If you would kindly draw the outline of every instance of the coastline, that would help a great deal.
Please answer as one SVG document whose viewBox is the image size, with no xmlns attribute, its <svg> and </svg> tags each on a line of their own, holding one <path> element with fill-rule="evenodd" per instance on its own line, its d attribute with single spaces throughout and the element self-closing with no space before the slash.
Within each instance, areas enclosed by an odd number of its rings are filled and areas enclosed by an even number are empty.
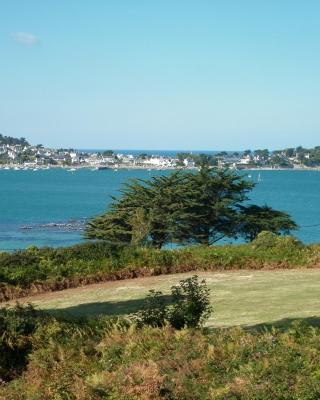
<svg viewBox="0 0 320 400">
<path fill-rule="evenodd" d="M 116 196 L 123 183 L 131 178 L 148 179 L 153 176 L 168 175 L 171 171 L 142 168 L 119 168 L 117 173 L 114 169 L 102 171 L 94 171 L 86 166 L 82 166 L 73 172 L 69 172 L 67 167 L 61 168 L 56 166 L 49 170 L 28 171 L 20 170 L 0 170 L 1 193 L 0 200 L 0 244 L 1 249 L 14 249 L 25 248 L 32 245 L 57 247 L 77 243 L 80 236 L 74 229 L 64 229 L 61 224 L 97 215 L 105 210 L 109 203 L 111 196 Z M 292 172 L 274 169 L 241 170 L 236 174 L 245 176 L 253 182 L 258 183 L 252 193 L 251 200 L 262 205 L 266 203 L 277 209 L 287 211 L 295 218 L 301 227 L 296 234 L 304 243 L 320 242 L 320 227 L 311 227 L 315 224 L 320 224 L 318 198 L 320 187 L 319 172 L 296 169 Z M 25 229 L 32 225 L 32 229 Z"/>
<path fill-rule="evenodd" d="M 66 170 L 72 172 L 83 169 L 86 169 L 94 171 L 113 170 L 113 171 L 122 170 L 141 170 L 154 171 L 169 170 L 173 171 L 182 170 L 197 170 L 199 167 L 184 167 L 166 166 L 144 165 L 118 165 L 106 166 L 102 165 L 98 166 L 90 165 L 55 165 L 45 166 L 41 165 L 35 166 L 25 166 L 22 164 L 18 164 L 14 165 L 10 164 L 4 164 L 0 166 L 0 170 L 15 171 L 36 171 L 41 170 L 41 171 L 54 169 L 53 170 L 59 169 Z M 226 168 L 235 171 L 305 171 L 320 171 L 320 167 L 315 167 L 295 166 L 294 168 L 268 167 L 235 168 Z"/>
</svg>

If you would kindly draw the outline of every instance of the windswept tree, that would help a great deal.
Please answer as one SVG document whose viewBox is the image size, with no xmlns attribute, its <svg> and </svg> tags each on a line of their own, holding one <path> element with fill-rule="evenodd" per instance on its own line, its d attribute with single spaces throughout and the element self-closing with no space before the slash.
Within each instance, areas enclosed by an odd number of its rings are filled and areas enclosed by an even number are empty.
<svg viewBox="0 0 320 400">
<path fill-rule="evenodd" d="M 283 234 L 289 234 L 292 230 L 296 230 L 298 227 L 297 225 L 287 212 L 275 210 L 267 205 L 261 206 L 254 205 L 246 206 L 239 205 L 240 213 L 239 235 L 252 242 L 262 231 L 268 231 L 278 235 Z"/>
<path fill-rule="evenodd" d="M 247 181 L 235 173 L 228 170 L 211 169 L 207 167 L 203 167 L 198 173 L 189 174 L 185 188 L 187 200 L 187 220 L 188 229 L 180 234 L 180 241 L 210 245 L 225 237 L 236 237 L 238 226 L 238 208 L 240 204 L 247 200 L 247 193 L 252 190 L 254 184 Z"/>
<path fill-rule="evenodd" d="M 168 243 L 211 245 L 225 237 L 235 238 L 241 235 L 250 240 L 254 239 L 257 234 L 263 230 L 268 230 L 276 233 L 289 231 L 296 226 L 287 214 L 272 209 L 268 207 L 263 208 L 256 206 L 244 207 L 243 203 L 248 200 L 247 195 L 255 185 L 234 172 L 203 166 L 198 172 L 175 172 L 167 176 L 154 177 L 149 180 L 132 180 L 121 191 L 121 196 L 114 197 L 109 209 L 106 213 L 91 220 L 86 227 L 86 237 L 92 239 L 98 239 L 117 244 L 129 244 L 137 246 L 149 246 L 160 248 Z"/>
<path fill-rule="evenodd" d="M 129 243 L 137 245 L 149 245 L 153 247 L 160 248 L 166 243 L 174 241 L 178 231 L 182 231 L 187 228 L 183 226 L 185 219 L 184 210 L 186 203 L 184 198 L 185 194 L 184 190 L 186 175 L 180 172 L 176 172 L 167 176 L 154 177 L 149 180 L 133 180 L 122 189 L 120 198 L 113 197 L 113 201 L 108 212 L 91 220 L 86 227 L 86 237 L 93 239 L 100 239 L 115 243 Z"/>
<path fill-rule="evenodd" d="M 254 185 L 233 173 L 203 167 L 199 172 L 193 173 L 175 172 L 167 176 L 154 177 L 149 180 L 133 180 L 121 190 L 121 196 L 113 199 L 108 212 L 91 220 L 86 227 L 86 238 L 101 239 L 113 243 L 129 243 L 137 245 L 148 245 L 159 248 L 168 243 L 199 243 L 209 245 L 225 236 L 236 236 L 237 212 L 237 206 L 246 199 L 246 194 Z"/>
</svg>

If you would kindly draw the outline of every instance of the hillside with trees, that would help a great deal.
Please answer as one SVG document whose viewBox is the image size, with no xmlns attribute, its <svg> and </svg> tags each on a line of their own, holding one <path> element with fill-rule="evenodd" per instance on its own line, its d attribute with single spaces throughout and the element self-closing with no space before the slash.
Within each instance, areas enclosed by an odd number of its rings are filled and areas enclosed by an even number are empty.
<svg viewBox="0 0 320 400">
<path fill-rule="evenodd" d="M 21 146 L 30 146 L 30 145 L 27 140 L 23 137 L 19 138 L 15 138 L 10 136 L 5 136 L 1 134 L 0 135 L 0 145 Z"/>
</svg>

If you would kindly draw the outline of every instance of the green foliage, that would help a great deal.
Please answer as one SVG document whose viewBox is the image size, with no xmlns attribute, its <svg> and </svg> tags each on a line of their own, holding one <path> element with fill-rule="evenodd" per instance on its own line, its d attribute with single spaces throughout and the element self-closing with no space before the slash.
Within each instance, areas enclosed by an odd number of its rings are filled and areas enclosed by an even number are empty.
<svg viewBox="0 0 320 400">
<path fill-rule="evenodd" d="M 27 362 L 27 357 L 31 350 L 31 337 L 35 331 L 39 323 L 39 318 L 32 306 L 23 307 L 17 304 L 14 308 L 10 309 L 4 307 L 0 309 L 0 383 L 14 378 L 23 370 Z"/>
<path fill-rule="evenodd" d="M 103 151 L 102 154 L 103 156 L 110 157 L 114 155 L 114 152 L 111 150 L 105 150 L 107 151 Z"/>
<path fill-rule="evenodd" d="M 281 234 L 289 234 L 291 230 L 296 230 L 298 227 L 291 217 L 287 213 L 273 209 L 266 205 L 261 207 L 256 205 L 244 206 L 240 206 L 240 222 L 239 235 L 243 236 L 247 240 L 251 241 L 255 239 L 260 232 L 267 231 L 278 235 Z"/>
<path fill-rule="evenodd" d="M 208 288 L 207 288 L 205 280 L 200 281 L 196 275 L 192 277 L 184 280 L 181 280 L 179 285 L 172 287 L 172 292 L 173 304 L 170 309 L 168 319 L 172 326 L 177 329 L 181 329 L 186 327 L 191 328 L 195 328 L 200 326 L 209 318 L 212 311 L 210 300 L 210 293 Z"/>
<path fill-rule="evenodd" d="M 254 248 L 263 250 L 272 249 L 281 250 L 279 249 L 296 250 L 301 250 L 303 247 L 303 243 L 296 238 L 290 236 L 280 237 L 274 233 L 267 231 L 263 231 L 258 234 L 256 238 L 251 242 Z"/>
<path fill-rule="evenodd" d="M 253 188 L 253 184 L 232 172 L 225 170 L 214 170 L 207 168 L 202 168 L 198 173 L 189 175 L 185 187 L 188 215 L 187 213 L 186 221 L 188 228 L 180 231 L 178 237 L 181 243 L 199 243 L 205 245 L 210 245 L 225 237 L 235 237 L 238 229 L 238 216 L 237 209 L 238 205 L 247 200 L 247 193 Z"/>
<path fill-rule="evenodd" d="M 210 331 L 189 329 L 175 330 L 168 326 L 160 327 L 136 327 L 125 322 L 102 319 L 91 321 L 63 321 L 41 318 L 36 323 L 36 328 L 31 330 L 22 329 L 22 336 L 26 330 L 30 345 L 28 357 L 24 359 L 24 370 L 16 369 L 11 381 L 0 385 L 0 398 L 8 400 L 66 399 L 89 400 L 111 399 L 116 400 L 151 400 L 171 399 L 198 400 L 257 399 L 261 400 L 280 399 L 286 400 L 301 399 L 318 399 L 320 395 L 319 365 L 320 361 L 320 329 L 296 321 L 282 330 L 275 329 L 249 330 L 233 328 Z M 10 317 L 19 320 L 18 326 L 22 326 L 21 311 L 13 310 Z M 26 310 L 25 319 L 30 319 Z"/>
<path fill-rule="evenodd" d="M 115 198 L 110 207 L 110 211 L 94 219 L 88 223 L 86 230 L 86 237 L 93 239 L 101 239 L 113 244 L 135 244 L 137 237 L 136 235 L 137 231 L 144 232 L 140 239 L 144 245 L 148 241 L 151 246 L 159 248 L 165 244 L 173 240 L 178 230 L 184 229 L 182 216 L 185 208 L 183 199 L 185 195 L 183 181 L 188 177 L 180 172 L 176 172 L 168 176 L 153 177 L 150 181 L 142 180 L 133 180 L 125 186 L 121 192 L 123 196 L 119 199 Z"/>
<path fill-rule="evenodd" d="M 86 276 L 94 273 L 98 267 L 103 272 L 103 261 L 108 258 L 111 259 L 116 252 L 120 250 L 105 243 L 92 242 L 78 245 L 67 248 L 60 248 L 56 249 L 50 248 L 44 248 L 40 249 L 33 247 L 26 250 L 18 251 L 11 253 L 0 252 L 0 282 L 21 287 L 29 287 L 32 283 L 50 280 L 52 279 L 58 281 L 65 277 L 76 276 Z"/>
<path fill-rule="evenodd" d="M 111 243 L 122 243 L 148 245 L 159 248 L 168 243 L 199 243 L 209 245 L 224 237 L 236 237 L 238 224 L 237 206 L 247 199 L 246 195 L 253 188 L 253 184 L 232 172 L 209 168 L 204 162 L 199 172 L 191 173 L 175 172 L 168 176 L 154 177 L 149 180 L 134 180 L 121 191 L 122 196 L 114 199 L 108 212 L 91 220 L 86 227 L 86 237 L 92 239 L 101 239 Z M 139 234 L 137 239 L 137 224 Z"/>
<path fill-rule="evenodd" d="M 207 246 L 196 246 L 179 248 L 170 250 L 166 249 L 145 248 L 130 246 L 116 246 L 103 242 L 90 242 L 67 248 L 54 249 L 50 248 L 39 249 L 35 247 L 12 253 L 0 253 L 0 302 L 31 293 L 56 290 L 102 281 L 189 271 L 204 270 L 256 269 L 267 268 L 293 268 L 302 266 L 313 267 L 319 263 L 319 245 L 305 246 L 294 238 L 283 236 L 278 236 L 268 233 L 261 233 L 252 243 L 239 245 Z"/>
<path fill-rule="evenodd" d="M 133 246 L 146 246 L 148 242 L 148 238 L 150 234 L 151 228 L 151 222 L 149 216 L 143 208 L 136 208 L 133 212 L 130 222 L 132 234 L 131 235 L 131 242 Z"/>
<path fill-rule="evenodd" d="M 165 325 L 168 318 L 168 308 L 167 303 L 162 292 L 160 291 L 150 290 L 147 296 L 145 304 L 142 310 L 137 313 L 133 316 L 133 320 L 137 323 L 138 326 L 149 325 L 155 327 L 161 327 Z"/>
<path fill-rule="evenodd" d="M 185 158 L 190 159 L 195 162 L 195 166 L 199 167 L 212 166 L 217 166 L 218 164 L 218 158 L 216 154 L 216 156 L 205 154 L 200 154 L 189 154 L 184 157 Z"/>
<path fill-rule="evenodd" d="M 186 327 L 191 328 L 196 328 L 200 326 L 209 318 L 212 311 L 209 289 L 207 288 L 205 280 L 199 282 L 198 275 L 193 277 L 181 280 L 179 284 L 171 288 L 171 295 L 170 302 L 164 297 L 162 292 L 151 290 L 147 298 L 145 306 L 142 310 L 134 315 L 134 320 L 140 325 L 150 325 L 154 327 L 160 327 L 168 323 L 176 329 L 182 329 Z"/>
<path fill-rule="evenodd" d="M 9 136 L 5 136 L 1 134 L 0 135 L 0 145 L 16 145 L 29 146 L 29 143 L 27 142 L 25 138 L 21 137 L 20 139 Z"/>
</svg>

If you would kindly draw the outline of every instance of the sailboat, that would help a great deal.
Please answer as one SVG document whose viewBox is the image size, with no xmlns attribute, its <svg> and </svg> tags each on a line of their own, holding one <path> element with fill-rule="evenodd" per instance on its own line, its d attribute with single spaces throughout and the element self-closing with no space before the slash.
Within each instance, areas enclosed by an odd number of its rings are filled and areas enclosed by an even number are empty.
<svg viewBox="0 0 320 400">
<path fill-rule="evenodd" d="M 262 181 L 261 175 L 259 172 L 257 181 L 260 182 Z"/>
</svg>

